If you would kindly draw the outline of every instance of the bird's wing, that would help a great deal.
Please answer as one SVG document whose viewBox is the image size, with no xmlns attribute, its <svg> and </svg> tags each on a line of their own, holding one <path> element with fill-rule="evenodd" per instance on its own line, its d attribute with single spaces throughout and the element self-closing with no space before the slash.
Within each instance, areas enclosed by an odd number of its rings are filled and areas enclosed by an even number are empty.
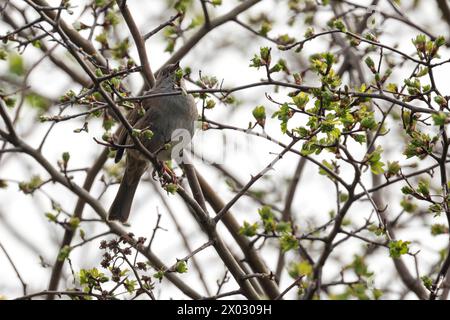
<svg viewBox="0 0 450 320">
<path fill-rule="evenodd" d="M 135 108 L 127 114 L 127 119 L 131 126 L 138 128 L 137 125 L 138 121 L 144 117 L 139 115 L 139 109 Z M 117 144 L 122 145 L 126 145 L 128 138 L 128 132 L 126 128 L 122 125 L 116 135 L 116 140 Z M 144 103 L 144 110 L 149 110 L 147 109 L 155 108 L 161 105 L 161 100 L 157 98 L 147 99 Z M 116 152 L 115 163 L 119 162 L 123 156 L 125 149 L 123 148 L 118 148 Z M 151 91 L 145 94 L 152 93 Z"/>
<path fill-rule="evenodd" d="M 121 125 L 118 131 L 115 136 L 115 140 L 118 145 L 125 145 L 127 140 L 128 134 L 128 132 L 126 128 L 122 125 Z M 127 119 L 131 126 L 134 126 L 139 119 L 139 110 L 136 108 L 132 110 L 127 114 Z M 123 155 L 124 151 L 124 148 L 118 148 L 116 152 L 115 161 L 115 163 L 118 163 L 121 159 Z"/>
<path fill-rule="evenodd" d="M 194 101 L 191 96 L 185 96 L 175 95 L 177 96 L 156 97 L 145 102 L 145 107 L 146 111 L 144 115 L 135 121 L 134 128 L 143 130 L 150 129 L 153 133 L 153 137 L 149 140 L 142 140 L 145 147 L 152 152 L 159 152 L 164 145 L 170 142 L 174 131 L 178 129 L 185 129 L 191 138 L 195 130 L 193 124 L 197 117 L 197 113 Z M 120 144 L 124 144 L 128 141 L 132 143 L 128 138 L 128 134 L 125 129 L 119 141 Z M 124 150 L 117 150 L 115 161 L 118 162 L 123 155 Z M 192 109 L 186 106 L 192 106 Z"/>
</svg>

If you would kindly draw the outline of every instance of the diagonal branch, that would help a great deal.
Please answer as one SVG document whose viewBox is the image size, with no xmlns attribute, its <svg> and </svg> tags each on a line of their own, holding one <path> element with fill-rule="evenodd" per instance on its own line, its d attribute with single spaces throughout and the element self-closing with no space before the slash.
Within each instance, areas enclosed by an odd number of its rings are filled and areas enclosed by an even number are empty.
<svg viewBox="0 0 450 320">
<path fill-rule="evenodd" d="M 174 63 L 180 60 L 206 35 L 212 30 L 222 25 L 229 21 L 231 21 L 240 14 L 250 8 L 262 0 L 247 0 L 242 3 L 229 12 L 211 21 L 209 25 L 204 24 L 188 41 L 171 56 L 171 58 L 166 61 L 165 65 L 169 64 Z"/>
<path fill-rule="evenodd" d="M 97 63 L 103 66 L 106 66 L 106 62 L 102 55 L 97 52 L 97 51 L 91 42 L 83 37 L 74 29 L 62 19 L 60 17 L 57 22 L 60 24 L 61 28 L 64 32 L 71 40 L 75 45 L 83 49 L 86 53 L 90 55 L 96 59 Z M 58 13 L 53 10 L 46 10 L 44 9 L 39 11 L 45 11 L 45 16 L 49 17 L 54 23 Z M 36 5 L 42 7 L 50 7 L 46 0 L 29 0 Z"/>
<path fill-rule="evenodd" d="M 252 185 L 262 177 L 270 170 L 272 170 L 274 165 L 294 146 L 298 139 L 293 139 L 275 159 L 260 172 L 255 176 L 233 197 L 217 214 L 214 218 L 215 223 L 218 223 L 222 218 L 228 211 L 247 191 Z"/>
<path fill-rule="evenodd" d="M 150 66 L 144 40 L 136 24 L 126 3 L 126 0 L 122 0 L 119 4 L 119 8 L 123 16 L 132 36 L 134 40 L 139 57 L 143 69 L 142 71 L 144 79 L 146 83 L 146 88 L 147 90 L 153 87 L 155 83 L 155 78 Z"/>
<path fill-rule="evenodd" d="M 4 253 L 7 259 L 14 270 L 22 286 L 23 294 L 26 295 L 27 293 L 27 285 L 24 281 L 17 268 L 12 259 L 8 253 L 6 249 L 0 241 L 0 248 Z"/>
</svg>

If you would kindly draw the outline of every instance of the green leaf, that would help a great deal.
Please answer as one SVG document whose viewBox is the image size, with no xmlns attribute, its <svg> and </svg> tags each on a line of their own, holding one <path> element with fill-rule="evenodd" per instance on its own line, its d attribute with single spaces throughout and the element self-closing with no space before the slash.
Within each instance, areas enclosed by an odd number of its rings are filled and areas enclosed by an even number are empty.
<svg viewBox="0 0 450 320">
<path fill-rule="evenodd" d="M 346 32 L 347 30 L 345 25 L 342 19 L 337 19 L 333 21 L 333 24 L 334 28 L 335 28 L 343 32 Z"/>
<path fill-rule="evenodd" d="M 133 293 L 135 291 L 135 287 L 137 283 L 137 281 L 136 280 L 126 279 L 123 285 L 124 285 L 125 289 L 130 293 Z"/>
<path fill-rule="evenodd" d="M 216 104 L 214 100 L 208 99 L 205 104 L 205 108 L 208 109 L 212 109 L 214 108 Z"/>
<path fill-rule="evenodd" d="M 394 161 L 392 162 L 388 161 L 387 166 L 387 177 L 391 177 L 397 175 L 400 171 L 401 167 L 398 161 Z"/>
<path fill-rule="evenodd" d="M 266 233 L 271 232 L 275 230 L 276 223 L 274 214 L 270 206 L 263 206 L 262 208 L 258 209 L 258 212 L 260 216 L 263 223 L 264 229 Z"/>
<path fill-rule="evenodd" d="M 25 73 L 25 68 L 23 58 L 22 56 L 15 53 L 11 53 L 9 56 L 9 71 L 14 74 L 20 76 L 24 75 Z"/>
<path fill-rule="evenodd" d="M 417 47 L 422 46 L 424 46 L 427 40 L 427 38 L 424 34 L 420 34 L 418 35 L 417 35 L 415 39 L 412 40 L 413 44 Z"/>
<path fill-rule="evenodd" d="M 368 159 L 369 165 L 373 174 L 380 174 L 384 173 L 384 168 L 383 168 L 385 164 L 381 161 L 381 154 L 383 150 L 379 145 L 372 153 L 368 155 Z"/>
<path fill-rule="evenodd" d="M 183 260 L 181 260 L 177 262 L 176 267 L 176 272 L 179 273 L 186 273 L 188 270 L 187 263 Z"/>
<path fill-rule="evenodd" d="M 14 107 L 16 102 L 16 98 L 8 97 L 2 97 L 3 100 L 8 108 L 12 108 Z"/>
<path fill-rule="evenodd" d="M 302 127 L 299 127 L 294 129 L 294 132 L 299 133 L 297 134 L 301 137 L 299 138 L 305 138 L 309 133 L 309 132 L 306 128 Z"/>
<path fill-rule="evenodd" d="M 288 269 L 288 275 L 294 279 L 297 279 L 302 276 L 308 276 L 312 274 L 313 270 L 313 266 L 307 261 L 303 261 L 295 263 L 291 263 Z"/>
<path fill-rule="evenodd" d="M 50 212 L 46 212 L 45 215 L 48 220 L 52 222 L 56 222 L 57 220 L 57 219 L 56 215 Z"/>
<path fill-rule="evenodd" d="M 403 188 L 402 186 L 402 193 L 405 194 L 412 194 L 414 193 L 414 189 L 408 186 L 404 186 Z"/>
<path fill-rule="evenodd" d="M 421 93 L 422 89 L 420 80 L 418 78 L 415 78 L 411 79 L 405 79 L 404 82 L 407 87 L 409 95 L 416 95 Z"/>
<path fill-rule="evenodd" d="M 434 44 L 438 47 L 440 47 L 446 44 L 445 37 L 443 36 L 439 36 L 435 39 Z"/>
<path fill-rule="evenodd" d="M 133 137 L 137 137 L 141 134 L 142 130 L 134 128 L 132 130 L 132 135 Z"/>
<path fill-rule="evenodd" d="M 292 250 L 297 250 L 299 246 L 299 243 L 295 236 L 291 234 L 285 233 L 280 238 L 280 246 L 283 252 L 286 252 Z"/>
<path fill-rule="evenodd" d="M 258 209 L 258 212 L 261 218 L 261 219 L 265 220 L 266 219 L 270 219 L 274 218 L 274 214 L 270 206 L 263 206 L 262 208 Z"/>
<path fill-rule="evenodd" d="M 76 217 L 72 217 L 70 218 L 68 223 L 71 229 L 73 230 L 77 229 L 80 223 L 80 219 Z"/>
<path fill-rule="evenodd" d="M 312 27 L 308 27 L 304 34 L 305 39 L 306 38 L 309 38 L 313 36 L 314 36 L 315 33 L 313 28 Z"/>
<path fill-rule="evenodd" d="M 105 131 L 107 132 L 104 132 L 102 136 L 102 140 L 107 142 L 111 141 L 112 137 L 112 135 L 110 131 Z"/>
<path fill-rule="evenodd" d="M 286 221 L 281 221 L 277 223 L 275 229 L 277 232 L 284 233 L 291 233 L 292 231 L 292 227 L 290 222 Z"/>
<path fill-rule="evenodd" d="M 8 56 L 7 51 L 3 50 L 5 49 L 0 48 L 0 60 L 6 60 Z"/>
<path fill-rule="evenodd" d="M 297 96 L 292 97 L 292 99 L 297 108 L 301 110 L 304 110 L 306 105 L 309 101 L 309 97 L 307 93 L 303 92 L 301 92 L 296 95 Z"/>
<path fill-rule="evenodd" d="M 281 125 L 281 130 L 284 134 L 285 133 L 287 132 L 287 127 L 288 121 L 293 115 L 293 111 L 292 111 L 287 103 L 284 103 L 284 104 L 280 106 L 279 110 L 275 112 L 272 116 L 272 118 L 277 117 L 281 122 L 280 127 Z"/>
<path fill-rule="evenodd" d="M 364 117 L 361 121 L 361 127 L 372 130 L 376 128 L 377 127 L 377 123 L 373 115 L 368 115 L 370 116 Z"/>
<path fill-rule="evenodd" d="M 389 252 L 391 257 L 394 258 L 398 258 L 402 255 L 407 254 L 409 251 L 409 247 L 410 241 L 394 240 L 389 243 Z"/>
<path fill-rule="evenodd" d="M 99 7 L 103 7 L 106 3 L 106 0 L 96 0 L 94 1 L 95 5 L 95 6 Z"/>
<path fill-rule="evenodd" d="M 263 63 L 261 59 L 258 55 L 255 54 L 253 58 L 251 60 L 252 63 L 248 66 L 253 67 L 254 67 L 258 69 L 263 65 Z"/>
<path fill-rule="evenodd" d="M 88 283 L 89 273 L 87 270 L 83 269 L 82 268 L 79 272 L 78 277 L 79 275 L 79 280 L 81 285 L 87 284 Z"/>
<path fill-rule="evenodd" d="M 255 236 L 258 228 L 258 224 L 256 223 L 250 224 L 249 222 L 245 221 L 244 220 L 243 226 L 240 228 L 239 233 L 248 237 L 250 237 Z"/>
<path fill-rule="evenodd" d="M 69 161 L 70 157 L 70 153 L 68 152 L 63 152 L 62 157 L 63 161 L 66 163 Z"/>
<path fill-rule="evenodd" d="M 105 22 L 113 26 L 118 25 L 120 22 L 120 18 L 118 14 L 112 10 L 108 10 L 105 17 Z"/>
<path fill-rule="evenodd" d="M 271 48 L 267 47 L 261 47 L 260 50 L 260 55 L 261 59 L 265 65 L 270 65 L 271 59 Z"/>
<path fill-rule="evenodd" d="M 33 108 L 37 109 L 39 112 L 43 112 L 48 110 L 49 109 L 51 105 L 51 101 L 46 98 L 36 94 L 31 93 L 26 95 L 26 100 L 29 105 Z"/>
<path fill-rule="evenodd" d="M 108 37 L 106 32 L 103 32 L 99 34 L 95 37 L 95 41 L 99 42 L 102 46 L 108 46 Z"/>
<path fill-rule="evenodd" d="M 174 5 L 174 9 L 178 11 L 178 12 L 185 13 L 188 8 L 192 5 L 192 0 L 178 0 Z"/>
<path fill-rule="evenodd" d="M 371 57 L 366 57 L 366 59 L 364 60 L 369 69 L 374 73 L 376 72 L 375 65 L 375 64 Z"/>
<path fill-rule="evenodd" d="M 63 261 L 69 257 L 71 250 L 70 246 L 66 245 L 59 251 L 57 259 L 59 261 Z"/>
<path fill-rule="evenodd" d="M 413 213 L 417 210 L 418 206 L 410 199 L 412 197 L 405 197 L 401 200 L 400 204 L 404 211 L 408 213 Z"/>
<path fill-rule="evenodd" d="M 104 129 L 108 131 L 111 130 L 111 129 L 115 123 L 114 119 L 113 118 L 105 117 L 103 119 L 102 125 Z"/>
<path fill-rule="evenodd" d="M 372 224 L 368 227 L 368 231 L 372 232 L 373 233 L 377 236 L 380 236 L 386 233 L 384 229 L 385 228 L 381 228 Z"/>
<path fill-rule="evenodd" d="M 326 160 L 324 160 L 323 159 L 322 164 L 332 172 L 333 172 L 334 168 L 334 166 Z M 327 176 L 331 178 L 333 177 L 331 176 L 330 176 L 328 172 L 321 167 L 319 167 L 319 174 L 322 175 Z"/>
<path fill-rule="evenodd" d="M 365 143 L 366 141 L 366 136 L 362 134 L 355 134 L 351 136 L 353 137 L 352 138 L 357 142 L 361 144 Z"/>
<path fill-rule="evenodd" d="M 427 134 L 416 131 L 411 132 L 412 139 L 407 146 L 403 154 L 410 158 L 416 156 L 422 159 L 432 152 L 433 143 L 432 145 L 431 137 Z"/>
<path fill-rule="evenodd" d="M 154 274 L 153 275 L 154 278 L 159 280 L 161 282 L 165 274 L 165 272 L 161 270 L 159 271 L 158 271 Z"/>
<path fill-rule="evenodd" d="M 60 102 L 63 103 L 71 101 L 76 97 L 76 93 L 72 90 L 70 90 L 67 92 L 62 96 L 59 99 Z"/>
<path fill-rule="evenodd" d="M 375 300 L 379 300 L 382 296 L 384 294 L 382 290 L 376 288 L 375 287 L 372 291 L 373 296 Z"/>
<path fill-rule="evenodd" d="M 171 38 L 170 38 L 168 39 L 167 40 L 167 44 L 164 50 L 166 52 L 172 53 L 173 52 L 175 48 L 176 40 L 175 40 Z"/>
<path fill-rule="evenodd" d="M 258 124 L 262 127 L 266 126 L 265 125 L 266 116 L 265 107 L 261 105 L 260 106 L 256 106 L 253 110 L 252 113 Z"/>
<path fill-rule="evenodd" d="M 435 213 L 435 217 L 440 215 L 443 210 L 442 205 L 441 205 L 437 203 L 430 205 L 428 209 L 429 209 L 430 212 Z"/>
<path fill-rule="evenodd" d="M 142 133 L 142 134 L 144 138 L 149 140 L 152 139 L 152 138 L 154 135 L 153 131 L 149 129 L 145 129 Z"/>
<path fill-rule="evenodd" d="M 283 46 L 291 44 L 295 42 L 295 38 L 291 37 L 287 34 L 281 34 L 276 38 L 276 42 L 277 42 L 279 46 Z"/>
<path fill-rule="evenodd" d="M 20 182 L 19 185 L 19 189 L 26 194 L 30 194 L 34 192 L 35 190 L 41 186 L 42 182 L 42 180 L 39 175 L 33 175 L 30 180 L 31 181 L 25 182 Z"/>
<path fill-rule="evenodd" d="M 95 71 L 95 75 L 98 77 L 103 77 L 104 75 L 101 69 L 100 68 L 96 68 Z"/>
<path fill-rule="evenodd" d="M 295 83 L 295 84 L 300 85 L 303 83 L 303 80 L 300 74 L 298 73 L 294 73 L 293 76 Z"/>
<path fill-rule="evenodd" d="M 268 34 L 272 29 L 272 25 L 269 21 L 265 20 L 266 21 L 263 21 L 260 28 L 259 33 L 264 36 L 267 36 Z"/>
<path fill-rule="evenodd" d="M 117 59 L 121 59 L 127 57 L 128 57 L 128 50 L 130 46 L 130 43 L 128 38 L 127 38 L 122 41 L 118 42 L 111 50 L 111 51 L 113 58 Z"/>
<path fill-rule="evenodd" d="M 168 193 L 175 194 L 177 192 L 178 188 L 177 184 L 172 183 L 168 183 L 170 184 L 167 184 L 164 188 Z"/>
<path fill-rule="evenodd" d="M 340 193 L 339 196 L 339 200 L 341 203 L 345 202 L 349 199 L 349 195 L 346 193 Z"/>
<path fill-rule="evenodd" d="M 428 67 L 420 67 L 418 72 L 416 74 L 417 77 L 421 77 L 427 75 L 429 71 Z"/>
<path fill-rule="evenodd" d="M 320 154 L 322 150 L 322 148 L 321 148 L 316 145 L 317 141 L 318 140 L 314 137 L 308 142 L 306 142 L 302 145 L 301 154 L 304 156 L 310 155 L 315 153 L 316 154 Z"/>
<path fill-rule="evenodd" d="M 440 113 L 436 113 L 432 114 L 432 118 L 434 123 L 434 125 L 438 126 L 442 126 L 446 124 L 448 120 L 448 116 L 447 114 L 443 112 L 438 112 Z M 436 96 L 435 99 L 437 98 Z"/>
<path fill-rule="evenodd" d="M 431 290 L 433 285 L 433 282 L 431 278 L 427 276 L 422 276 L 421 279 L 424 286 L 429 290 Z"/>
<path fill-rule="evenodd" d="M 181 81 L 181 80 L 183 77 L 184 73 L 182 68 L 178 68 L 175 72 L 175 78 L 177 81 Z"/>
<path fill-rule="evenodd" d="M 363 257 L 356 255 L 355 255 L 352 263 L 350 266 L 358 276 L 363 277 L 371 277 L 373 274 L 373 272 L 369 272 L 368 267 Z"/>
<path fill-rule="evenodd" d="M 417 190 L 420 194 L 422 194 L 425 198 L 429 198 L 430 197 L 429 182 L 424 180 L 421 180 L 418 185 Z"/>
<path fill-rule="evenodd" d="M 442 224 L 433 224 L 431 227 L 431 234 L 434 236 L 438 235 L 447 234 L 449 233 L 449 229 L 446 225 Z"/>
</svg>

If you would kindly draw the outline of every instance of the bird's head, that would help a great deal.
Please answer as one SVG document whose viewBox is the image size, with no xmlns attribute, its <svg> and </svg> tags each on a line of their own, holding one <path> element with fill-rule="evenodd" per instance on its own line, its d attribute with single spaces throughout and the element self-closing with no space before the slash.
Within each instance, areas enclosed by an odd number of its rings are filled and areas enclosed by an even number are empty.
<svg viewBox="0 0 450 320">
<path fill-rule="evenodd" d="M 179 62 L 176 62 L 176 63 L 163 66 L 157 73 L 156 78 L 157 82 L 162 82 L 174 84 L 180 86 L 180 82 L 182 74 L 181 72 L 176 72 L 181 69 L 180 68 Z"/>
</svg>

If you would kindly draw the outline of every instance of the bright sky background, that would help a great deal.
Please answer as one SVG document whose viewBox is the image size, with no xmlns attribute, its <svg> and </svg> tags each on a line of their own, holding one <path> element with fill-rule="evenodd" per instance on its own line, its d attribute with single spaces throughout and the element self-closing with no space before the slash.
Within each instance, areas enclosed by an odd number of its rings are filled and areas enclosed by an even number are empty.
<svg viewBox="0 0 450 320">
<path fill-rule="evenodd" d="M 61 228 L 48 222 L 44 215 L 51 207 L 49 200 L 38 191 L 33 196 L 20 193 L 17 186 L 11 183 L 9 189 L 0 189 L 0 241 L 7 249 L 32 292 L 45 289 L 48 284 L 50 269 L 41 267 L 39 255 L 31 250 L 35 248 L 47 263 L 53 264 L 62 234 Z M 216 29 L 204 39 L 181 62 L 182 66 L 190 66 L 194 74 L 200 71 L 204 74 L 214 75 L 228 87 L 259 81 L 265 73 L 249 67 L 249 60 L 261 45 L 270 45 L 232 22 Z M 265 140 L 233 132 L 210 131 L 197 133 L 194 143 L 195 150 L 203 150 L 208 158 L 215 158 L 225 149 L 221 141 L 225 135 L 232 151 L 226 153 L 224 165 L 244 182 L 264 168 L 281 149 Z M 187 254 L 174 226 L 159 198 L 148 183 L 140 183 L 132 210 L 129 230 L 139 236 L 150 237 L 156 221 L 157 212 L 162 214 L 161 224 L 167 231 L 158 230 L 153 250 L 169 266 Z M 89 166 L 102 149 L 92 139 L 102 137 L 101 123 L 90 121 L 89 131 L 78 134 L 72 131 L 82 126 L 82 120 L 58 123 L 48 139 L 42 152 L 55 165 L 63 152 L 71 151 L 70 166 L 74 168 Z M 292 207 L 301 230 L 307 231 L 310 223 L 319 224 L 328 221 L 328 211 L 334 208 L 335 190 L 326 178 L 319 175 L 316 167 L 308 163 Z M 253 118 L 251 112 L 255 105 L 264 104 L 270 116 L 276 107 L 264 98 L 264 92 L 270 93 L 277 100 L 287 100 L 284 94 L 272 94 L 271 88 L 259 88 L 240 92 L 234 96 L 246 102 L 236 108 L 219 105 L 207 115 L 210 119 L 245 128 Z M 28 81 L 31 87 L 56 99 L 62 93 L 73 88 L 65 75 L 55 71 L 50 62 L 40 64 Z M 128 4 L 142 32 L 149 31 L 173 14 L 157 1 L 145 1 L 129 0 Z M 0 179 L 27 180 L 33 174 L 48 175 L 26 155 L 5 155 L 0 167 Z M 177 195 L 165 196 L 190 239 L 192 248 L 200 246 L 207 240 Z M 277 196 L 285 196 L 283 181 L 293 175 L 298 158 L 288 154 L 275 168 L 270 177 L 273 181 L 262 180 L 255 185 L 253 190 L 263 188 L 274 189 Z M 390 21 L 383 27 L 387 30 L 381 41 L 391 45 L 398 44 L 401 50 L 412 53 L 414 49 L 410 40 L 418 33 Z M 431 237 L 428 230 L 418 225 L 416 229 L 398 237 L 413 241 L 412 252 L 415 239 L 421 239 L 421 257 L 437 258 L 432 251 L 445 245 L 445 237 Z M 448 26 L 441 22 L 434 6 L 423 5 L 428 1 L 423 1 L 422 7 L 409 18 L 437 35 L 448 34 Z M 203 267 L 212 292 L 216 290 L 216 280 L 222 277 L 224 269 L 212 247 L 195 256 Z M 71 254 L 74 269 L 99 267 L 100 258 L 99 239 L 91 244 L 75 250 Z M 21 294 L 21 287 L 4 255 L 0 252 L 0 296 L 13 297 Z M 26 142 L 36 147 L 50 124 L 34 126 L 31 135 L 28 131 L 37 119 L 27 108 L 23 113 L 18 131 L 26 136 Z M 391 273 L 384 273 L 387 265 L 393 270 L 386 251 L 381 250 L 370 259 L 370 269 L 376 273 L 379 282 L 393 281 Z M 224 199 L 231 199 L 232 194 L 220 176 L 206 165 L 196 160 L 194 163 Z M 155 71 L 170 55 L 164 52 L 162 37 L 158 35 L 147 42 L 151 66 Z M 258 204 L 243 197 L 232 209 L 237 220 L 256 221 Z M 49 184 L 44 187 L 45 192 L 55 197 L 65 210 L 71 212 L 77 198 L 61 186 Z M 281 18 L 288 14 L 284 1 L 264 1 L 250 10 L 252 14 L 262 10 Z M 318 40 L 307 44 L 300 57 L 298 66 L 306 62 L 309 54 L 327 49 L 324 41 Z M 339 250 L 341 260 L 350 262 L 360 243 L 350 241 Z M 162 298 L 185 297 L 165 280 L 160 293 L 156 284 L 156 294 Z M 275 35 L 288 32 L 300 39 L 306 28 L 299 22 L 289 29 L 275 28 L 271 34 Z M 387 156 L 398 157 L 398 142 L 392 136 L 384 140 Z M 362 223 L 370 210 L 368 206 L 358 205 L 353 207 L 350 215 Z M 288 142 L 280 133 L 278 121 L 268 119 L 266 130 L 275 137 Z M 275 268 L 277 248 L 272 246 L 263 252 L 269 267 Z M 195 272 L 189 272 L 179 277 L 203 292 Z M 86 223 L 83 227 L 88 237 L 105 230 L 97 223 Z M 445 65 L 436 75 L 438 83 L 448 84 L 449 65 Z M 118 186 L 109 189 L 101 200 L 107 209 L 114 198 Z M 226 12 L 235 5 L 235 1 L 224 1 L 224 5 L 214 10 L 213 16 Z M 72 287 L 72 278 L 67 267 L 63 270 L 68 279 L 60 287 Z M 31 51 L 24 56 L 27 65 L 32 65 L 37 58 Z M 98 178 L 91 193 L 96 196 L 103 190 Z M 291 53 L 278 51 L 274 47 L 273 56 L 278 57 L 290 57 Z M 133 76 L 133 92 L 138 93 L 141 81 Z M 333 259 L 329 260 L 325 274 L 334 274 Z M 394 216 L 399 212 L 399 200 L 390 204 Z M 222 39 L 232 43 L 217 49 L 215 43 Z M 394 71 L 395 81 L 411 71 L 405 68 L 405 73 Z M 285 288 L 293 280 L 284 275 L 281 288 Z M 82 184 L 85 174 L 75 174 L 75 182 Z M 84 217 L 97 217 L 87 205 Z M 62 15 L 69 23 L 77 16 L 77 8 L 73 16 Z M 15 229 L 25 241 L 20 243 L 10 227 Z M 0 60 L 0 75 L 6 70 L 6 63 Z M 0 35 L 10 29 L 0 22 Z M 236 288 L 231 280 L 226 286 L 225 291 Z M 68 108 L 67 114 L 76 113 L 78 107 Z M 322 13 L 324 26 L 330 13 Z M 450 50 L 443 50 L 443 56 L 450 58 Z M 412 267 L 413 260 L 406 257 L 407 264 Z M 443 91 L 450 95 L 450 90 L 443 86 Z M 324 153 L 323 158 L 328 158 L 332 155 Z M 229 238 L 224 228 L 221 232 Z M 353 1 L 364 4 L 369 1 Z M 307 79 L 306 84 L 315 84 Z M 73 5 L 83 1 L 72 1 Z M 385 9 L 385 1 L 380 1 Z M 114 163 L 110 159 L 106 165 Z M 60 1 L 48 1 L 56 4 Z M 78 236 L 74 244 L 80 241 Z"/>
</svg>

